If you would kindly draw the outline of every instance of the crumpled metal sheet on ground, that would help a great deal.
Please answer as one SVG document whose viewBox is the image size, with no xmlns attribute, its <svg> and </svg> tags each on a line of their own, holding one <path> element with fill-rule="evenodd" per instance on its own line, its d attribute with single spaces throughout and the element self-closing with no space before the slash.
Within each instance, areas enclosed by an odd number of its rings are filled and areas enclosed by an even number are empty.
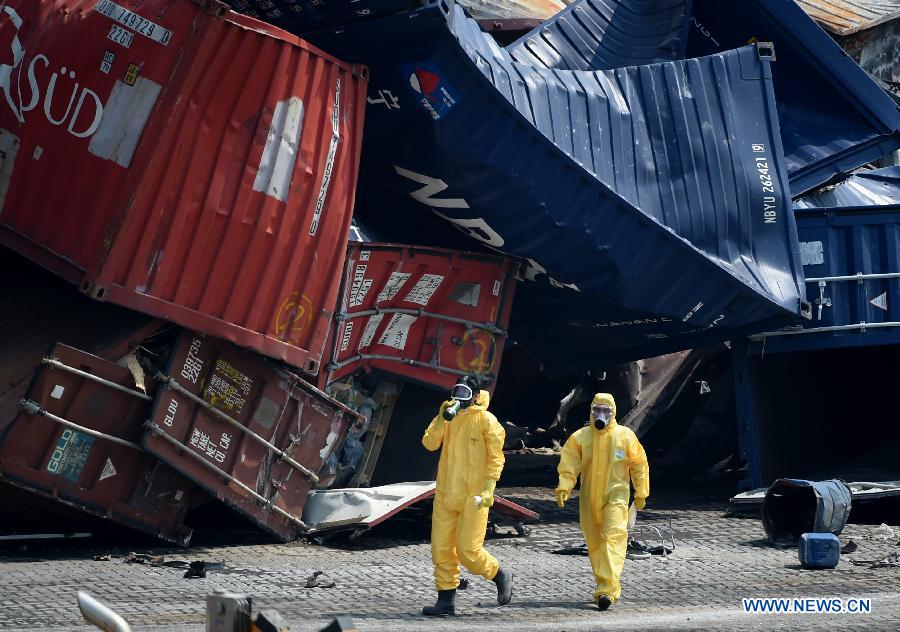
<svg viewBox="0 0 900 632">
<path fill-rule="evenodd" d="M 253 352 L 199 333 L 184 331 L 177 340 L 165 372 L 155 376 L 160 385 L 143 443 L 145 448 L 283 542 L 293 540 L 306 528 L 300 517 L 309 492 L 319 481 L 318 473 L 330 455 L 340 450 L 351 426 L 364 424 L 364 418 L 303 380 Z"/>
<path fill-rule="evenodd" d="M 150 397 L 135 390 L 132 376 L 128 369 L 58 343 L 45 359 L 23 403 L 23 411 L 0 437 L 0 475 L 5 481 L 86 512 L 183 546 L 188 544 L 192 532 L 182 524 L 197 491 L 195 484 L 143 450 L 139 443 L 150 407 Z M 105 382 L 93 381 L 92 376 Z"/>
<path fill-rule="evenodd" d="M 435 481 L 421 481 L 366 488 L 352 488 L 312 491 L 304 509 L 303 518 L 310 526 L 309 534 L 320 532 L 345 529 L 362 530 L 372 528 L 414 504 L 432 498 L 435 492 Z M 539 514 L 495 493 L 492 511 L 517 521 L 534 521 L 540 518 Z"/>
</svg>

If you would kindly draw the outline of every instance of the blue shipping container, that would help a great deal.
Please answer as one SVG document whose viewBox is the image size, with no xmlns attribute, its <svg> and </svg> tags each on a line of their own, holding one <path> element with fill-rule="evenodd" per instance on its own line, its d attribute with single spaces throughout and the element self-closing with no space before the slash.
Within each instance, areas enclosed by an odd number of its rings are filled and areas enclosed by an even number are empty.
<svg viewBox="0 0 900 632">
<path fill-rule="evenodd" d="M 773 71 L 782 138 L 793 195 L 797 196 L 880 157 L 900 147 L 900 113 L 892 99 L 792 0 L 742 0 L 735 2 L 716 0 L 694 0 L 691 32 L 686 55 L 693 57 L 731 49 L 751 41 L 768 41 L 774 43 L 778 59 Z"/>
<path fill-rule="evenodd" d="M 579 349 L 565 349 L 591 364 L 614 357 L 645 357 L 727 338 L 777 322 L 787 323 L 797 317 L 803 296 L 798 249 L 771 82 L 770 48 L 750 46 L 700 59 L 598 72 L 560 71 L 517 64 L 459 8 L 440 1 L 418 11 L 353 24 L 339 30 L 309 34 L 310 41 L 345 59 L 365 61 L 371 72 L 362 172 L 367 190 L 383 194 L 382 208 L 391 208 L 390 191 L 407 195 L 489 247 L 529 260 L 535 297 L 547 292 L 554 300 L 532 299 L 545 307 L 534 317 L 557 327 L 560 335 L 579 341 Z M 542 343 L 551 355 L 555 350 L 541 324 L 522 328 L 517 337 L 532 348 Z M 575 369 L 573 357 L 545 357 L 540 358 Z M 627 321 L 630 326 L 602 326 Z"/>
<path fill-rule="evenodd" d="M 795 209 L 795 213 L 807 286 L 807 294 L 813 309 L 812 320 L 803 322 L 802 327 L 756 335 L 751 338 L 753 351 L 767 353 L 892 344 L 900 344 L 900 204 L 881 206 Z"/>
</svg>

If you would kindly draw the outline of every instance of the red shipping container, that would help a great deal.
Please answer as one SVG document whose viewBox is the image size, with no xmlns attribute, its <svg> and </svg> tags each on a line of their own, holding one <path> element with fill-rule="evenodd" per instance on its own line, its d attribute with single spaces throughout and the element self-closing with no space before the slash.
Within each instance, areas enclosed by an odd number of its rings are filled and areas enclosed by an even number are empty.
<svg viewBox="0 0 900 632">
<path fill-rule="evenodd" d="M 343 64 L 286 32 L 233 12 L 214 0 L 5 0 L 0 6 L 0 241 L 79 285 L 85 293 L 253 348 L 315 374 L 324 351 L 342 269 L 355 193 L 366 91 L 365 68 Z"/>
<path fill-rule="evenodd" d="M 62 344 L 56 344 L 45 359 L 22 405 L 24 409 L 12 424 L 0 434 L 0 478 L 12 484 L 92 514 L 184 546 L 188 544 L 192 532 L 182 524 L 187 511 L 200 493 L 195 484 L 143 450 L 139 444 L 151 406 L 150 397 L 134 389 L 134 379 L 128 369 Z"/>
<path fill-rule="evenodd" d="M 341 449 L 349 429 L 364 424 L 364 418 L 295 375 L 289 373 L 251 351 L 198 333 L 182 332 L 171 353 L 167 370 L 156 378 L 165 386 L 158 389 L 143 445 L 149 451 L 284 542 L 295 539 L 305 528 L 301 516 L 309 491 L 319 480 L 317 476 L 326 460 Z"/>
<path fill-rule="evenodd" d="M 371 243 L 353 243 L 349 245 L 338 324 L 332 336 L 332 357 L 320 377 L 320 384 L 330 383 L 359 369 L 376 370 L 442 388 L 452 386 L 460 375 L 471 373 L 496 377 L 504 345 L 520 264 L 504 257 L 426 247 Z"/>
</svg>

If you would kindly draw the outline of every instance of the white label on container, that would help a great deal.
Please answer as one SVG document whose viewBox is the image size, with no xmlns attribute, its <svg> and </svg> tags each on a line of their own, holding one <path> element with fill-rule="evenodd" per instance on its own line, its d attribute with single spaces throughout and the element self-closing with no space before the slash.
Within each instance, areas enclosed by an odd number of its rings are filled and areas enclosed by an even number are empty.
<svg viewBox="0 0 900 632">
<path fill-rule="evenodd" d="M 418 317 L 404 314 L 395 314 L 382 334 L 377 344 L 393 347 L 399 350 L 404 349 L 406 344 L 410 327 L 415 323 Z"/>
<path fill-rule="evenodd" d="M 341 351 L 345 351 L 348 349 L 352 334 L 354 322 L 348 321 L 345 326 L 340 349 Z"/>
<path fill-rule="evenodd" d="M 363 264 L 356 266 L 354 273 L 349 300 L 351 306 L 356 305 L 356 300 L 360 290 L 364 281 L 364 277 L 367 266 Z"/>
<path fill-rule="evenodd" d="M 100 67 L 100 71 L 108 75 L 112 68 L 112 66 L 115 60 L 115 54 L 110 51 L 105 51 L 103 57 Z"/>
<path fill-rule="evenodd" d="M 365 279 L 362 284 L 356 297 L 355 300 L 351 301 L 351 307 L 358 307 L 363 305 L 366 297 L 372 285 L 373 281 L 372 279 Z"/>
<path fill-rule="evenodd" d="M 65 389 L 62 385 L 55 385 L 51 393 L 51 397 L 55 399 L 61 399 L 64 393 Z"/>
<path fill-rule="evenodd" d="M 125 168 L 129 167 L 144 128 L 161 90 L 161 86 L 145 78 L 137 78 L 133 87 L 117 80 L 105 107 L 100 126 L 91 139 L 89 146 L 90 153 L 101 158 L 110 160 Z"/>
<path fill-rule="evenodd" d="M 171 39 L 172 32 L 149 20 L 138 15 L 126 8 L 121 6 L 110 0 L 101 0 L 94 6 L 97 12 L 108 17 L 122 25 L 162 45 L 167 45 Z"/>
<path fill-rule="evenodd" d="M 411 274 L 410 273 L 392 272 L 386 284 L 377 297 L 376 302 L 388 301 L 394 298 L 405 283 L 410 278 Z"/>
<path fill-rule="evenodd" d="M 106 463 L 98 480 L 101 481 L 114 476 L 118 473 L 117 472 L 111 460 L 107 457 Z"/>
<path fill-rule="evenodd" d="M 444 276 L 435 274 L 424 274 L 416 283 L 406 296 L 404 300 L 408 302 L 412 302 L 424 306 L 426 305 L 443 280 Z"/>
<path fill-rule="evenodd" d="M 318 197 L 316 203 L 310 228 L 309 234 L 314 237 L 318 230 L 321 217 L 323 213 L 330 183 L 332 177 L 336 153 L 340 136 L 339 132 L 340 114 L 340 94 L 341 90 L 340 79 L 336 83 L 331 121 L 332 133 Z"/>
<path fill-rule="evenodd" d="M 809 242 L 799 242 L 801 258 L 801 262 L 803 266 L 824 264 L 824 258 L 823 241 L 811 241 Z"/>
<path fill-rule="evenodd" d="M 133 33 L 115 24 L 111 26 L 110 31 L 107 36 L 110 40 L 121 45 L 126 48 L 130 48 L 131 45 L 134 39 Z"/>
<path fill-rule="evenodd" d="M 377 329 L 383 318 L 384 314 L 378 314 L 371 316 L 362 335 L 357 349 L 360 350 L 370 345 L 373 339 Z"/>
<path fill-rule="evenodd" d="M 287 201 L 300 149 L 304 111 L 303 101 L 296 96 L 289 99 L 280 101 L 276 105 L 253 186 L 253 190 L 261 192 L 282 202 Z"/>
<path fill-rule="evenodd" d="M 360 261 L 369 261 L 370 257 L 370 251 L 361 251 L 360 254 Z"/>
<path fill-rule="evenodd" d="M 493 284 L 492 294 L 495 296 L 499 296 L 500 295 L 500 291 L 502 286 L 501 281 L 497 280 L 495 280 Z"/>
<path fill-rule="evenodd" d="M 869 301 L 873 306 L 885 311 L 889 310 L 888 309 L 887 292 L 883 292 L 873 299 Z"/>
</svg>

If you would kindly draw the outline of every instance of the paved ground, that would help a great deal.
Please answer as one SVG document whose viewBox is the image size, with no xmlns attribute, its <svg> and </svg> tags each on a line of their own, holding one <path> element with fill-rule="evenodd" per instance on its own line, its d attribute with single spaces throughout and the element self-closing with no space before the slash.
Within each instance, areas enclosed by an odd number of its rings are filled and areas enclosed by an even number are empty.
<svg viewBox="0 0 900 632">
<path fill-rule="evenodd" d="M 489 540 L 489 547 L 516 576 L 513 604 L 496 608 L 493 585 L 477 578 L 458 597 L 459 617 L 434 621 L 417 615 L 423 604 L 433 602 L 429 546 L 419 538 L 399 537 L 396 525 L 390 533 L 370 534 L 352 542 L 333 542 L 325 546 L 301 543 L 287 545 L 253 544 L 196 548 L 186 552 L 174 549 L 144 550 L 171 558 L 225 561 L 226 569 L 195 580 L 184 579 L 180 570 L 123 563 L 127 548 L 115 548 L 111 562 L 93 561 L 95 553 L 110 551 L 91 544 L 0 549 L 0 630 L 56 630 L 85 629 L 75 605 L 75 592 L 82 588 L 115 608 L 137 630 L 203 630 L 205 596 L 215 588 L 252 594 L 256 608 L 274 607 L 289 619 L 292 630 L 320 630 L 332 614 L 350 614 L 360 630 L 736 630 L 897 629 L 900 618 L 900 568 L 869 569 L 851 564 L 850 559 L 873 559 L 900 548 L 893 543 L 876 543 L 861 539 L 872 527 L 850 525 L 842 537 L 859 543 L 859 551 L 844 557 L 836 570 L 801 571 L 794 551 L 778 550 L 766 545 L 759 520 L 723 517 L 727 492 L 657 492 L 639 521 L 662 526 L 670 515 L 676 536 L 676 553 L 666 561 L 659 558 L 625 562 L 623 599 L 606 613 L 599 613 L 590 604 L 591 580 L 587 557 L 554 555 L 552 549 L 580 542 L 575 502 L 560 512 L 550 500 L 550 490 L 534 488 L 503 489 L 504 494 L 543 513 L 543 519 L 527 538 L 501 537 Z M 872 599 L 872 614 L 743 614 L 740 598 L 773 596 L 864 597 Z M 337 585 L 330 589 L 305 589 L 306 578 L 315 570 L 323 570 Z"/>
</svg>

